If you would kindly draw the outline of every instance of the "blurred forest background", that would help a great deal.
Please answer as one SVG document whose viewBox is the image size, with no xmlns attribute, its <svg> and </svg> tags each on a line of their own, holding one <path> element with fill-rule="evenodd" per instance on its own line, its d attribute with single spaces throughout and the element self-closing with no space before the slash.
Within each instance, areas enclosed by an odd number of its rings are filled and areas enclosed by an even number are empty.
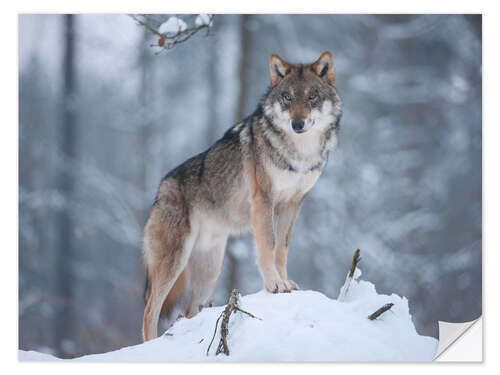
<svg viewBox="0 0 500 375">
<path fill-rule="evenodd" d="M 273 52 L 292 62 L 312 62 L 325 50 L 332 51 L 337 74 L 336 84 L 344 103 L 339 145 L 320 180 L 306 198 L 289 248 L 289 275 L 304 289 L 314 289 L 336 299 L 356 247 L 362 250 L 362 277 L 375 283 L 379 292 L 407 296 L 418 333 L 437 337 L 437 320 L 456 322 L 473 320 L 481 314 L 482 168 L 482 50 L 481 15 L 215 15 L 209 36 L 204 31 L 167 52 L 155 53 L 158 38 L 127 15 L 19 15 L 19 347 L 69 357 L 112 350 L 140 342 L 145 275 L 140 256 L 142 228 L 162 177 L 172 168 L 212 144 L 230 126 L 251 112 L 269 84 L 268 57 Z M 247 295 L 264 287 L 256 267 L 252 236 L 230 240 L 222 274 L 213 297 L 216 304 L 223 304 L 234 287 Z M 194 24 L 196 15 L 179 15 L 189 25 Z M 153 22 L 162 23 L 169 15 L 152 15 Z"/>
</svg>

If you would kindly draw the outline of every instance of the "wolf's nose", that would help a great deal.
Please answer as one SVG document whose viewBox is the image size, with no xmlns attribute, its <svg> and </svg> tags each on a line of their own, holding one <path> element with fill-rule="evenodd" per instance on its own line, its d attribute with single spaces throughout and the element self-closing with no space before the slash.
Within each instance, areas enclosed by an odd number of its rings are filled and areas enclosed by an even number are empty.
<svg viewBox="0 0 500 375">
<path fill-rule="evenodd" d="M 301 133 L 304 131 L 304 127 L 305 123 L 304 120 L 293 120 L 292 122 L 292 126 L 293 130 L 297 133 Z"/>
</svg>

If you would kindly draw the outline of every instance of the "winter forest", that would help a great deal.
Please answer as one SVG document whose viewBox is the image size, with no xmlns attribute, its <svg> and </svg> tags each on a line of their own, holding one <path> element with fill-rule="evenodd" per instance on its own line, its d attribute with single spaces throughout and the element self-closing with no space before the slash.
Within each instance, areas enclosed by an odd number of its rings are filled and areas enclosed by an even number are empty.
<svg viewBox="0 0 500 375">
<path fill-rule="evenodd" d="M 306 198 L 291 240 L 287 273 L 305 290 L 316 290 L 334 299 L 343 283 L 354 251 L 361 248 L 363 276 L 376 284 L 378 292 L 406 296 L 418 334 L 438 337 L 437 321 L 465 322 L 481 315 L 482 181 L 482 52 L 481 15 L 215 15 L 210 26 L 166 50 L 158 45 L 159 37 L 128 15 L 87 15 L 19 15 L 19 348 L 47 353 L 66 358 L 108 351 L 141 342 L 145 273 L 141 258 L 142 230 L 162 177 L 175 166 L 205 149 L 224 134 L 226 129 L 252 112 L 270 82 L 268 60 L 272 52 L 291 62 L 313 63 L 325 49 L 332 52 L 336 71 L 336 85 L 344 104 L 338 147 L 331 155 L 325 171 Z M 229 240 L 222 273 L 212 298 L 215 305 L 223 305 L 234 288 L 239 288 L 243 295 L 263 289 L 251 234 Z M 176 15 L 188 28 L 201 24 L 199 15 Z M 150 15 L 139 18 L 159 27 L 172 15 Z"/>
</svg>

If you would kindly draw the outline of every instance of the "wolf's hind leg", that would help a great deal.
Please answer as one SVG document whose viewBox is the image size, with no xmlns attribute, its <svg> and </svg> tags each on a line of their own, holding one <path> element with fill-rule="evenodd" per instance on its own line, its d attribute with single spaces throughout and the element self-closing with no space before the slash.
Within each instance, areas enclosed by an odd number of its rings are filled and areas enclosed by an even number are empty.
<svg viewBox="0 0 500 375">
<path fill-rule="evenodd" d="M 167 331 L 178 316 L 178 314 L 183 312 L 189 301 L 190 296 L 187 272 L 187 266 L 182 272 L 174 284 L 167 296 L 164 302 L 160 313 L 159 328 L 158 335 L 162 335 L 162 331 Z"/>
<path fill-rule="evenodd" d="M 187 268 L 192 292 L 191 298 L 185 313 L 186 317 L 191 318 L 201 311 L 204 304 L 213 292 L 222 269 L 223 261 L 227 239 L 227 236 L 221 236 L 209 244 L 202 244 L 203 248 L 197 247 L 201 244 L 196 244 L 191 255 Z"/>
<path fill-rule="evenodd" d="M 182 191 L 176 179 L 167 179 L 162 182 L 156 201 L 151 209 L 148 220 L 144 229 L 144 243 L 143 254 L 148 270 L 150 285 L 150 290 L 146 306 L 144 310 L 143 331 L 144 341 L 154 339 L 158 334 L 158 322 L 163 304 L 186 266 L 198 233 L 196 225 L 192 223 L 191 216 Z M 182 279 L 178 283 L 179 290 L 174 289 L 174 295 L 186 286 Z"/>
<path fill-rule="evenodd" d="M 144 341 L 147 341 L 157 337 L 158 323 L 162 307 L 170 291 L 186 266 L 187 258 L 185 259 L 181 256 L 177 256 L 172 259 L 165 259 L 157 265 L 157 266 L 151 273 L 151 290 L 144 313 L 143 330 L 143 335 Z"/>
<path fill-rule="evenodd" d="M 154 205 L 146 226 L 144 244 L 144 253 L 150 279 L 150 292 L 144 313 L 143 328 L 143 337 L 146 341 L 157 337 L 158 323 L 161 310 L 164 302 L 182 273 L 186 266 L 193 247 L 196 230 L 190 227 L 188 216 L 184 214 L 178 205 L 170 204 L 166 199 L 159 208 Z M 171 213 L 167 216 L 165 212 Z"/>
</svg>

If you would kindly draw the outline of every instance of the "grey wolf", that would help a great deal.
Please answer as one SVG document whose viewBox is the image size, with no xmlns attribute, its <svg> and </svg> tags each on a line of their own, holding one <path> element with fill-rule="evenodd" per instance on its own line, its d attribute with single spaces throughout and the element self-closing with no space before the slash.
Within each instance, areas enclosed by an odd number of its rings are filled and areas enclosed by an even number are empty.
<svg viewBox="0 0 500 375">
<path fill-rule="evenodd" d="M 269 292 L 280 293 L 298 289 L 298 285 L 287 276 L 287 254 L 294 224 L 298 216 L 305 195 L 315 184 L 326 165 L 329 151 L 335 148 L 341 115 L 341 101 L 335 86 L 335 72 L 331 53 L 326 51 L 312 64 L 290 64 L 273 53 L 269 61 L 271 84 L 254 113 L 232 127 L 209 149 L 188 160 L 168 173 L 162 181 L 144 230 L 143 257 L 147 269 L 149 285 L 143 323 L 143 337 L 145 341 L 156 338 L 160 313 L 169 313 L 186 295 L 189 300 L 183 314 L 189 318 L 197 314 L 214 290 L 222 265 L 228 236 L 240 235 L 252 230 L 257 251 L 257 263 L 265 287 Z"/>
</svg>

